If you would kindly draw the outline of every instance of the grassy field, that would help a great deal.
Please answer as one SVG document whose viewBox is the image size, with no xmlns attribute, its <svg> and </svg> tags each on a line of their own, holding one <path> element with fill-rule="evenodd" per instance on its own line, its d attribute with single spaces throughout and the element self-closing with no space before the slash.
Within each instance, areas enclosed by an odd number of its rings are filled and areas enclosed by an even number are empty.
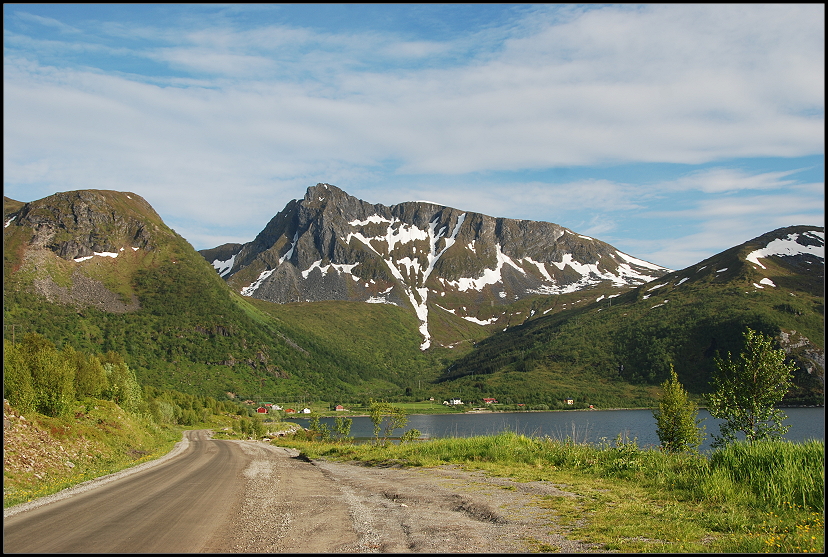
<svg viewBox="0 0 828 557">
<path fill-rule="evenodd" d="M 343 444 L 312 442 L 299 438 L 278 441 L 279 445 L 299 448 L 307 457 L 366 462 L 373 465 L 436 466 L 449 463 L 523 481 L 554 481 L 580 497 L 544 497 L 536 504 L 554 510 L 560 522 L 576 526 L 571 535 L 613 551 L 690 553 L 695 552 L 824 552 L 824 442 L 791 443 L 786 441 L 731 445 L 708 456 L 693 454 L 670 454 L 655 450 L 645 450 L 620 440 L 599 446 L 575 443 L 570 440 L 525 437 L 511 432 L 493 436 L 439 439 L 399 444 Z"/>
</svg>

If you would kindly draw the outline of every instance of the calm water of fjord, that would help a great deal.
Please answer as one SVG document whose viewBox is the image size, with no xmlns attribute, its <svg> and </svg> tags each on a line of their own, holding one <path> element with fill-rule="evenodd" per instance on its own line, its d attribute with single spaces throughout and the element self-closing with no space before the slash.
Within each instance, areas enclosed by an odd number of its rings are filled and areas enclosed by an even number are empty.
<svg viewBox="0 0 828 557">
<path fill-rule="evenodd" d="M 613 443 L 619 434 L 628 440 L 636 439 L 640 447 L 659 446 L 655 420 L 651 411 L 644 409 L 628 410 L 555 411 L 543 412 L 507 412 L 497 413 L 410 415 L 406 429 L 417 428 L 425 437 L 465 437 L 496 434 L 505 431 L 512 431 L 529 436 L 546 436 L 559 439 L 571 438 L 578 442 L 601 443 L 603 439 Z M 787 418 L 784 423 L 792 426 L 784 438 L 796 441 L 812 439 L 824 440 L 824 407 L 812 408 L 783 408 Z M 710 450 L 711 434 L 718 434 L 720 421 L 712 417 L 706 410 L 701 409 L 698 416 L 706 428 L 707 437 L 700 449 L 704 451 Z M 358 439 L 373 437 L 373 425 L 368 417 L 354 417 L 350 435 Z M 323 418 L 322 422 L 333 428 L 333 418 Z M 404 430 L 396 430 L 398 436 Z"/>
</svg>

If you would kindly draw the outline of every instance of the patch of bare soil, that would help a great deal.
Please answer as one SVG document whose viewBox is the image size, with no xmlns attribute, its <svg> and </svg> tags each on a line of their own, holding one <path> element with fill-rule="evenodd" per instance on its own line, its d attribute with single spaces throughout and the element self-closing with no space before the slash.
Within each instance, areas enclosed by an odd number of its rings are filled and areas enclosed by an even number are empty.
<svg viewBox="0 0 828 557">
<path fill-rule="evenodd" d="M 542 551 L 577 552 L 607 552 L 596 545 L 566 539 L 567 530 L 556 523 L 553 512 L 536 504 L 543 497 L 577 497 L 558 486 L 545 482 L 517 482 L 449 466 L 426 468 L 369 467 L 357 464 L 302 460 L 296 451 L 262 444 L 247 443 L 246 453 L 254 458 L 244 472 L 249 481 L 246 493 L 236 519 L 222 538 L 224 542 L 209 549 L 238 552 L 427 553 L 518 553 Z"/>
</svg>

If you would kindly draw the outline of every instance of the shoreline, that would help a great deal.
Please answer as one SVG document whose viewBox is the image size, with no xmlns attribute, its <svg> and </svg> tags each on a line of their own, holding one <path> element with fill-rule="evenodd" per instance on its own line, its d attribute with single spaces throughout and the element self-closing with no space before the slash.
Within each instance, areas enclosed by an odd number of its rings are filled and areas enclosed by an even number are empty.
<svg viewBox="0 0 828 557">
<path fill-rule="evenodd" d="M 471 410 L 459 412 L 431 412 L 427 413 L 415 412 L 406 415 L 411 416 L 455 415 L 476 414 L 514 414 L 537 413 L 568 412 L 624 411 L 645 410 L 653 411 L 658 407 L 634 407 L 628 408 L 622 407 L 612 408 L 587 408 L 544 410 Z M 347 417 L 351 418 L 360 417 L 370 417 L 370 414 L 364 413 L 352 413 L 340 411 L 336 413 L 328 413 L 322 414 L 318 417 L 324 418 L 333 417 Z M 824 408 L 826 405 L 787 405 L 775 407 L 780 409 L 791 408 Z M 291 415 L 283 417 L 286 420 L 299 419 L 310 420 L 310 415 Z M 707 410 L 707 406 L 697 406 L 697 410 Z"/>
</svg>

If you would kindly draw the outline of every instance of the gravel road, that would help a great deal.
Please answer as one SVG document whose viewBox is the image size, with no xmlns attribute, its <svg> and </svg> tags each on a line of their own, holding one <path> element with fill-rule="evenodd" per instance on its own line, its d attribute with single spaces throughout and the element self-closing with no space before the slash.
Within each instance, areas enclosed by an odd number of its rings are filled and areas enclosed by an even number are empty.
<svg viewBox="0 0 828 557">
<path fill-rule="evenodd" d="M 242 506 L 226 532 L 207 551 L 235 552 L 384 553 L 520 553 L 534 551 L 540 543 L 566 553 L 603 551 L 591 545 L 567 539 L 550 512 L 534 504 L 542 496 L 575 497 L 548 482 L 516 482 L 447 466 L 431 468 L 368 467 L 358 464 L 300 460 L 298 451 L 260 443 L 236 441 L 252 459 L 244 473 L 248 480 Z"/>
<path fill-rule="evenodd" d="M 173 455 L 148 468 L 102 479 L 54 497 L 4 511 L 4 552 L 85 552 L 342 553 L 518 553 L 536 550 L 539 543 L 562 552 L 603 552 L 597 547 L 566 539 L 549 511 L 534 504 L 540 496 L 574 497 L 549 482 L 514 482 L 448 466 L 432 468 L 368 467 L 357 464 L 302 460 L 296 451 L 262 442 L 211 440 L 207 431 L 189 432 Z"/>
</svg>

